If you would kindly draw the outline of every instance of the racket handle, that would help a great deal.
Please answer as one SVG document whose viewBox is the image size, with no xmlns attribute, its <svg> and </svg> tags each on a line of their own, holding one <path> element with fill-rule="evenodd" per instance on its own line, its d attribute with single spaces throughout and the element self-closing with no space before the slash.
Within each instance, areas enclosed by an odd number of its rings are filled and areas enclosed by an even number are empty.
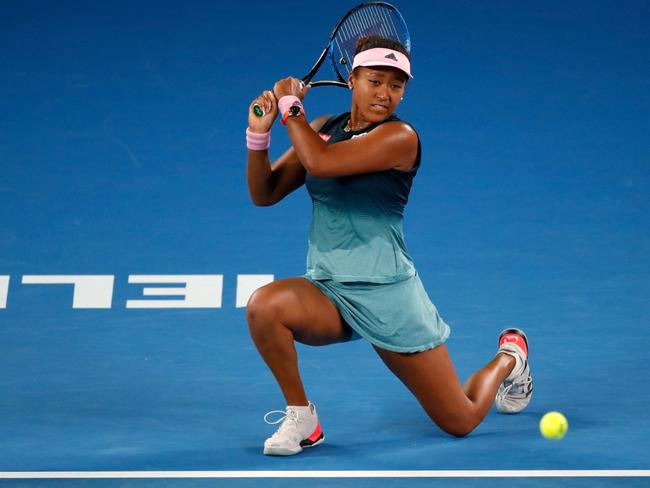
<svg viewBox="0 0 650 488">
<path fill-rule="evenodd" d="M 263 110 L 259 104 L 255 104 L 253 107 L 254 116 L 255 114 L 257 117 L 261 117 L 265 115 Z M 300 80 L 303 90 L 305 86 L 311 86 L 311 83 L 307 82 L 304 80 Z M 341 83 L 339 82 L 326 82 L 329 83 Z M 347 88 L 347 84 L 342 84 L 345 85 Z"/>
</svg>

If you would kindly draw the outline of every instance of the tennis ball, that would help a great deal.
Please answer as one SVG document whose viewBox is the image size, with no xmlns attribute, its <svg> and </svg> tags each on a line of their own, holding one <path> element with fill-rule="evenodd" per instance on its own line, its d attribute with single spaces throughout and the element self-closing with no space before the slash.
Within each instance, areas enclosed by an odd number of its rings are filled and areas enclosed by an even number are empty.
<svg viewBox="0 0 650 488">
<path fill-rule="evenodd" d="M 567 431 L 569 426 L 566 418 L 561 412 L 553 411 L 545 414 L 542 418 L 539 425 L 540 431 L 543 436 L 548 439 L 558 440 L 563 438 Z"/>
</svg>

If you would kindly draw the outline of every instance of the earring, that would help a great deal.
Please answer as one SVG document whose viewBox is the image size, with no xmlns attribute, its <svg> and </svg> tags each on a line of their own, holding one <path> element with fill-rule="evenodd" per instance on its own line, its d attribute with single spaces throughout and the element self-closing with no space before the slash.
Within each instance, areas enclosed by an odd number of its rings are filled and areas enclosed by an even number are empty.
<svg viewBox="0 0 650 488">
<path fill-rule="evenodd" d="M 400 100 L 402 101 L 404 98 L 405 97 L 401 97 Z"/>
</svg>

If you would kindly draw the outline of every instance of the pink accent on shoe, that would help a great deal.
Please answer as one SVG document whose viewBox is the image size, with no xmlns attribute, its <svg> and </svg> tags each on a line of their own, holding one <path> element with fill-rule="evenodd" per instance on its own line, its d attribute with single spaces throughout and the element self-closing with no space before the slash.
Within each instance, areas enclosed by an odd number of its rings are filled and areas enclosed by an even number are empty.
<svg viewBox="0 0 650 488">
<path fill-rule="evenodd" d="M 523 337 L 518 334 L 514 333 L 509 333 L 500 338 L 499 347 L 503 344 L 507 342 L 515 344 L 522 349 L 526 357 L 528 356 L 528 351 L 527 347 L 526 342 Z"/>
<path fill-rule="evenodd" d="M 318 423 L 315 430 L 314 431 L 308 438 L 309 441 L 314 442 L 321 436 L 322 432 L 322 430 L 320 422 L 318 422 Z"/>
</svg>

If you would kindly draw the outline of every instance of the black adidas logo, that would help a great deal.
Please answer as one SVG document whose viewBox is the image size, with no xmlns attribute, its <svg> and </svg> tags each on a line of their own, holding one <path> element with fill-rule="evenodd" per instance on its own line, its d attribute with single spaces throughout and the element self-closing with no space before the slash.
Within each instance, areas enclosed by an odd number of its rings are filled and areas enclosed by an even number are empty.
<svg viewBox="0 0 650 488">
<path fill-rule="evenodd" d="M 389 54 L 385 56 L 385 58 L 390 59 L 397 62 L 398 61 L 397 58 L 394 53 L 389 53 Z"/>
</svg>

